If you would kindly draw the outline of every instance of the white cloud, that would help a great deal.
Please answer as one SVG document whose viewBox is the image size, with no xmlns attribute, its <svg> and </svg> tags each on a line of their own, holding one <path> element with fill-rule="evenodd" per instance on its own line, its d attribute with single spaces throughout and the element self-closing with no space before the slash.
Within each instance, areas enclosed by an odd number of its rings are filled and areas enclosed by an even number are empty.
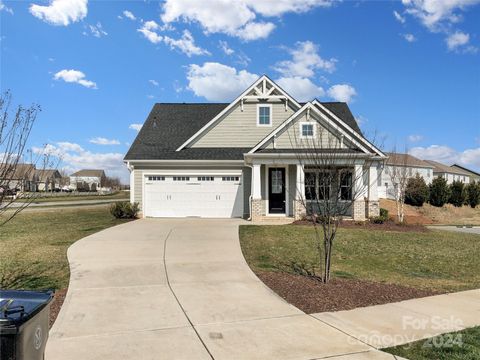
<svg viewBox="0 0 480 360">
<path fill-rule="evenodd" d="M 452 51 L 453 51 L 468 44 L 470 38 L 469 34 L 461 32 L 462 31 L 456 31 L 456 32 L 449 35 L 445 40 L 447 44 L 448 49 Z"/>
<path fill-rule="evenodd" d="M 171 23 L 176 21 L 195 22 L 199 24 L 203 29 L 205 33 L 224 33 L 228 35 L 238 37 L 247 41 L 269 37 L 268 36 L 276 26 L 270 22 L 259 22 L 255 21 L 257 15 L 268 17 L 279 17 L 286 13 L 293 12 L 298 13 L 307 11 L 315 7 L 324 6 L 330 6 L 333 1 L 327 0 L 238 0 L 234 1 L 222 0 L 211 0 L 207 1 L 189 0 L 166 0 L 162 7 L 163 11 L 161 18 L 166 23 Z"/>
<path fill-rule="evenodd" d="M 119 145 L 120 143 L 118 140 L 114 139 L 109 139 L 102 137 L 96 137 L 91 139 L 90 138 L 89 142 L 94 144 L 101 145 Z"/>
<path fill-rule="evenodd" d="M 480 147 L 477 148 L 467 149 L 463 151 L 458 151 L 448 146 L 442 145 L 432 145 L 428 147 L 414 147 L 408 152 L 421 159 L 438 161 L 449 165 L 456 163 L 480 169 Z"/>
<path fill-rule="evenodd" d="M 422 140 L 423 140 L 424 137 L 422 135 L 414 134 L 413 134 L 408 136 L 408 141 L 411 142 L 418 142 Z"/>
<path fill-rule="evenodd" d="M 199 47 L 195 45 L 194 38 L 188 30 L 184 30 L 181 39 L 173 39 L 167 36 L 163 37 L 164 42 L 172 48 L 176 48 L 178 49 L 189 57 L 193 55 L 211 55 L 208 51 Z"/>
<path fill-rule="evenodd" d="M 72 70 L 74 69 L 68 70 L 65 69 L 58 72 L 54 75 L 54 79 L 57 80 L 62 80 L 68 83 L 76 83 L 88 88 L 97 89 L 97 86 L 95 82 L 88 80 L 85 79 L 85 75 L 83 72 L 76 70 Z"/>
<path fill-rule="evenodd" d="M 417 40 L 415 36 L 413 34 L 407 33 L 406 34 L 402 34 L 402 37 L 408 42 L 415 42 Z"/>
<path fill-rule="evenodd" d="M 131 129 L 136 131 L 140 131 L 141 127 L 142 129 L 143 124 L 133 123 L 129 125 L 129 129 Z"/>
<path fill-rule="evenodd" d="M 292 55 L 292 60 L 280 61 L 274 65 L 274 69 L 284 77 L 313 77 L 315 70 L 320 69 L 330 73 L 334 71 L 337 60 L 333 58 L 328 60 L 321 58 L 318 52 L 318 45 L 317 45 L 310 41 L 306 41 L 302 42 L 297 42 L 295 48 L 286 50 Z"/>
<path fill-rule="evenodd" d="M 131 20 L 136 20 L 136 19 L 135 15 L 131 12 L 127 10 L 124 10 L 123 13 L 123 15 L 127 18 Z"/>
<path fill-rule="evenodd" d="M 61 26 L 67 26 L 71 23 L 79 21 L 86 17 L 88 10 L 87 8 L 88 0 L 50 0 L 50 4 L 46 6 L 32 4 L 29 9 L 30 13 L 34 16 L 52 25 Z"/>
<path fill-rule="evenodd" d="M 258 77 L 258 75 L 250 73 L 245 70 L 238 71 L 234 68 L 229 66 L 214 62 L 207 62 L 202 65 L 193 64 L 189 65 L 187 74 L 188 84 L 188 88 L 197 96 L 203 97 L 210 101 L 231 101 L 254 82 Z"/>
<path fill-rule="evenodd" d="M 3 2 L 3 1 L 0 0 L 0 12 L 3 11 L 10 13 L 12 15 L 14 14 L 13 10 L 5 5 Z"/>
<path fill-rule="evenodd" d="M 148 21 L 142 24 L 144 25 L 140 28 L 136 30 L 141 33 L 151 42 L 155 44 L 156 44 L 160 43 L 163 39 L 164 38 L 154 31 L 159 29 L 159 25 L 154 21 Z"/>
<path fill-rule="evenodd" d="M 228 43 L 226 41 L 220 40 L 219 42 L 219 46 L 222 51 L 227 55 L 232 55 L 235 51 L 229 47 Z"/>
<path fill-rule="evenodd" d="M 103 36 L 107 36 L 108 34 L 103 28 L 100 22 L 99 22 L 95 25 L 87 25 L 86 28 L 91 31 L 90 32 L 92 35 L 98 38 L 102 37 Z M 84 31 L 84 35 L 87 35 L 86 31 L 85 33 Z"/>
<path fill-rule="evenodd" d="M 155 80 L 151 80 L 153 79 L 149 80 L 148 79 L 149 83 L 150 83 L 154 86 L 159 86 L 159 83 Z"/>
<path fill-rule="evenodd" d="M 406 20 L 405 17 L 400 14 L 399 12 L 395 11 L 393 11 L 394 16 L 397 20 L 398 21 L 403 24 L 407 21 Z"/>
<path fill-rule="evenodd" d="M 352 98 L 357 95 L 355 88 L 350 85 L 346 84 L 337 84 L 329 88 L 327 92 L 328 96 L 337 101 L 344 102 L 350 102 L 354 99 Z"/>
<path fill-rule="evenodd" d="M 316 85 L 308 78 L 296 77 L 283 77 L 276 80 L 279 86 L 281 87 L 294 98 L 299 101 L 309 101 L 315 98 L 322 97 L 326 94 L 323 88 Z"/>
</svg>

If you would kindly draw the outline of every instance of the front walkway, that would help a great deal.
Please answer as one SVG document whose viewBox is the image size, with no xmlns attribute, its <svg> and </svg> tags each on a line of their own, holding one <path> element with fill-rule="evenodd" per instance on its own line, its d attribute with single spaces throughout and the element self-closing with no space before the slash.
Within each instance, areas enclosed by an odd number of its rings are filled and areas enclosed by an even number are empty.
<svg viewBox="0 0 480 360">
<path fill-rule="evenodd" d="M 51 331 L 46 353 L 46 360 L 165 359 L 318 359 L 332 356 L 336 359 L 395 359 L 392 355 L 383 353 L 288 304 L 270 290 L 251 272 L 242 255 L 238 239 L 238 226 L 241 220 L 215 220 L 183 219 L 163 220 L 145 219 L 107 229 L 76 242 L 69 250 L 68 254 L 72 272 L 68 294 L 58 318 Z"/>
</svg>

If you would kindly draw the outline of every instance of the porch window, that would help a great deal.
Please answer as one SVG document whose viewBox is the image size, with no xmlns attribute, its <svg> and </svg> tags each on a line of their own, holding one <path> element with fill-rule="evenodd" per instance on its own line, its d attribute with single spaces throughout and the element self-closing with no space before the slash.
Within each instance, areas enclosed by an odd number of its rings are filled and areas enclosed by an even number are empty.
<svg viewBox="0 0 480 360">
<path fill-rule="evenodd" d="M 258 109 L 257 113 L 258 113 L 257 125 L 264 126 L 271 126 L 271 109 L 272 111 L 271 105 L 258 105 Z"/>
<path fill-rule="evenodd" d="M 330 179 L 331 174 L 327 172 L 314 172 L 305 172 L 305 192 L 306 200 L 326 200 L 330 199 L 331 183 L 330 185 L 331 177 Z"/>
<path fill-rule="evenodd" d="M 319 200 L 326 200 L 330 199 L 330 188 L 331 177 L 330 179 L 331 174 L 326 172 L 320 172 L 318 175 L 318 196 Z"/>
<path fill-rule="evenodd" d="M 340 175 L 340 196 L 341 200 L 352 200 L 352 179 L 353 177 L 352 172 L 342 172 Z"/>
<path fill-rule="evenodd" d="M 316 173 L 312 172 L 305 172 L 305 194 L 306 200 L 315 200 L 316 198 Z"/>
</svg>

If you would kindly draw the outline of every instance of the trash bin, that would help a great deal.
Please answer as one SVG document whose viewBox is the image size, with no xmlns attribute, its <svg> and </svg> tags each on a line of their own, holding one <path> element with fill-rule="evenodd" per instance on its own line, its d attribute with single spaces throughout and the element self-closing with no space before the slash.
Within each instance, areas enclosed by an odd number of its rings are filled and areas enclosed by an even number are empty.
<svg viewBox="0 0 480 360">
<path fill-rule="evenodd" d="M 50 310 L 49 304 L 53 297 L 53 291 L 48 291 L 42 292 L 15 290 L 0 290 L 0 360 L 39 360 L 44 359 L 44 354 L 49 328 L 49 316 Z"/>
</svg>

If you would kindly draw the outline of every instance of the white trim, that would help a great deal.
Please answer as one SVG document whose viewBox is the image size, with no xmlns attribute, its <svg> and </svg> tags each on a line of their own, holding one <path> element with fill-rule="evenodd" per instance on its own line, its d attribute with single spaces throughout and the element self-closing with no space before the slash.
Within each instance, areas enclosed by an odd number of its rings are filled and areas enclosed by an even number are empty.
<svg viewBox="0 0 480 360">
<path fill-rule="evenodd" d="M 257 103 L 257 118 L 256 125 L 259 127 L 272 127 L 273 119 L 273 111 L 272 104 L 259 103 L 258 105 Z M 269 108 L 269 124 L 260 124 L 260 108 L 263 108 L 261 107 Z"/>
<path fill-rule="evenodd" d="M 180 151 L 190 143 L 213 124 L 225 114 L 230 110 L 240 101 L 251 91 L 255 89 L 258 84 L 263 81 L 270 81 L 271 85 L 277 87 L 278 91 L 300 109 L 300 104 L 294 99 L 289 95 L 281 88 L 265 75 L 263 75 L 232 102 L 224 109 L 210 121 L 192 136 L 179 147 L 175 151 Z"/>
<path fill-rule="evenodd" d="M 300 138 L 303 139 L 314 139 L 316 138 L 317 130 L 317 122 L 307 121 L 301 121 L 303 122 L 299 122 L 299 130 Z M 303 126 L 306 125 L 312 125 L 312 135 L 303 135 Z"/>
<path fill-rule="evenodd" d="M 282 216 L 288 217 L 289 211 L 289 201 L 288 197 L 289 191 L 289 164 L 278 165 L 274 164 L 266 164 L 265 167 L 265 216 L 275 216 L 284 217 Z M 271 168 L 285 168 L 285 213 L 269 213 L 269 185 L 270 187 L 269 170 Z"/>
</svg>

